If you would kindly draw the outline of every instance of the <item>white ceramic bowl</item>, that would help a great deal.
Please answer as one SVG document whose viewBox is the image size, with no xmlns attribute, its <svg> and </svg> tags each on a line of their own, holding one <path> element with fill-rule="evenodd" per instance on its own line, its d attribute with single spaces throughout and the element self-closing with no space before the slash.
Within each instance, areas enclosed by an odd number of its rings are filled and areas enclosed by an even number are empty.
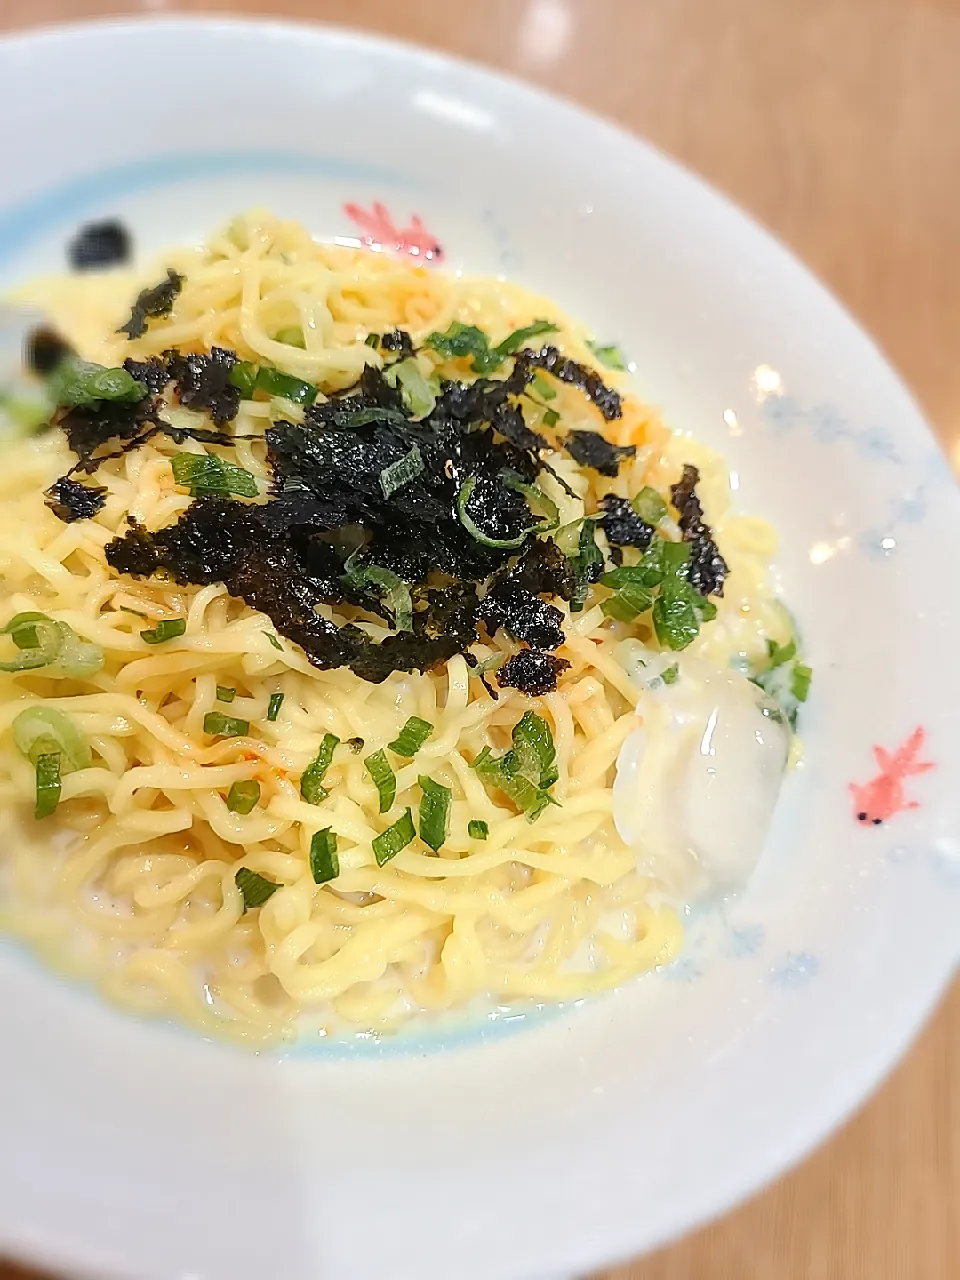
<svg viewBox="0 0 960 1280">
<path fill-rule="evenodd" d="M 9 1248 L 75 1270 L 140 1277 L 496 1280 L 584 1268 L 649 1247 L 723 1209 L 796 1160 L 861 1100 L 903 1049 L 955 966 L 960 936 L 960 855 L 956 808 L 960 515 L 950 474 L 908 395 L 870 342 L 816 282 L 768 236 L 686 173 L 621 131 L 509 80 L 409 48 L 320 29 L 201 20 L 64 29 L 0 42 L 3 189 L 0 205 L 1 283 L 61 264 L 64 240 L 79 220 L 115 213 L 131 224 L 144 251 L 198 236 L 232 212 L 259 202 L 304 221 L 322 237 L 357 233 L 343 206 L 383 201 L 400 227 L 416 212 L 445 246 L 447 268 L 510 275 L 551 295 L 632 354 L 639 392 L 661 405 L 668 420 L 727 453 L 746 509 L 768 516 L 782 531 L 781 573 L 816 672 L 804 728 L 808 760 L 788 788 L 772 842 L 748 891 L 721 910 L 692 918 L 686 955 L 674 967 L 591 1004 L 516 1027 L 496 1021 L 462 1034 L 262 1058 L 118 1015 L 11 947 L 0 952 L 4 1045 L 4 1139 L 0 1147 L 0 1240 Z M 919 804 L 878 827 L 857 824 L 849 786 L 875 776 L 874 745 L 895 749 L 920 725 L 933 771 L 904 779 L 905 795 Z"/>
</svg>

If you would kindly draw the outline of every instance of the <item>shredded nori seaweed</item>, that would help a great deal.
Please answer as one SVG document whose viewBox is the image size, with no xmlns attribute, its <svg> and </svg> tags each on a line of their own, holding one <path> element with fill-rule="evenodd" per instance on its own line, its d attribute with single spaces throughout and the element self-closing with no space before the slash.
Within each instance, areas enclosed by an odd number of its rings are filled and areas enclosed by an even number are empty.
<svg viewBox="0 0 960 1280">
<path fill-rule="evenodd" d="M 509 659 L 497 672 L 497 680 L 501 688 L 512 687 L 532 697 L 541 696 L 556 690 L 558 676 L 571 665 L 567 660 L 533 649 L 523 649 Z"/>
<path fill-rule="evenodd" d="M 69 523 L 94 516 L 103 508 L 107 495 L 106 487 L 86 485 L 67 476 L 57 479 L 45 493 L 45 502 L 62 521 Z"/>
<path fill-rule="evenodd" d="M 148 319 L 166 316 L 171 312 L 174 303 L 182 288 L 184 278 L 172 269 L 168 268 L 166 278 L 155 286 L 141 291 L 133 306 L 130 318 L 118 331 L 126 334 L 129 339 L 139 338 L 146 331 Z"/>
<path fill-rule="evenodd" d="M 580 465 L 590 467 L 607 477 L 615 477 L 623 461 L 634 456 L 636 451 L 635 446 L 618 446 L 610 442 L 602 435 L 596 432 L 580 430 L 573 430 L 562 441 L 565 449 Z"/>
<path fill-rule="evenodd" d="M 678 514 L 678 524 L 685 540 L 691 544 L 691 556 L 688 573 L 688 580 L 702 596 L 714 595 L 722 596 L 728 567 L 713 538 L 712 531 L 703 519 L 703 509 L 694 489 L 701 479 L 698 468 L 687 463 L 683 469 L 681 480 L 671 488 L 671 497 Z"/>
<path fill-rule="evenodd" d="M 630 502 L 609 493 L 602 500 L 604 515 L 600 522 L 609 543 L 617 547 L 629 546 L 644 550 L 648 547 L 655 531 L 653 527 L 642 519 L 636 512 Z"/>
<path fill-rule="evenodd" d="M 551 600 L 566 600 L 577 610 L 604 568 L 592 537 L 597 518 L 586 518 L 578 552 L 569 558 L 537 526 L 542 515 L 509 480 L 534 484 L 550 446 L 523 418 L 522 395 L 538 367 L 582 390 L 609 420 L 620 415 L 620 399 L 595 372 L 548 348 L 519 351 L 507 376 L 443 382 L 434 407 L 423 419 L 412 419 L 400 393 L 376 366 L 368 364 L 355 385 L 312 404 L 301 423 L 278 420 L 264 433 L 272 482 L 268 500 L 253 505 L 220 496 L 199 496 L 173 526 L 151 533 L 137 526 L 108 544 L 105 556 L 115 571 L 143 577 L 162 571 L 180 584 L 224 583 L 230 593 L 260 611 L 320 669 L 348 666 L 360 677 L 378 683 L 394 671 L 430 670 L 462 652 L 472 667 L 470 645 L 501 629 L 525 646 L 501 667 L 496 681 L 534 696 L 552 691 L 568 663 L 553 652 L 564 643 L 563 614 Z M 169 351 L 159 358 L 123 366 L 148 389 L 141 402 L 70 410 L 58 419 L 79 459 L 74 471 L 94 471 L 101 461 L 130 450 L 157 433 L 230 447 L 238 437 L 216 429 L 174 428 L 160 416 L 171 379 L 184 406 L 206 412 L 218 428 L 235 417 L 239 401 L 229 379 L 237 354 L 215 347 L 207 356 Z M 395 626 L 394 609 L 378 584 L 385 576 L 358 572 L 358 566 L 388 571 L 410 590 L 406 627 L 377 642 L 353 622 L 336 622 L 318 612 L 318 605 L 353 607 Z M 623 499 L 607 496 L 600 521 L 612 546 L 647 547 L 653 532 Z M 610 475 L 633 450 L 612 445 L 597 432 L 570 433 L 581 464 Z M 49 499 L 63 519 L 77 519 L 100 491 L 65 477 L 51 489 Z M 417 449 L 424 468 L 396 490 L 382 483 L 383 473 Z M 414 349 L 408 333 L 398 330 L 379 339 L 381 348 L 406 358 Z M 702 521 L 691 525 L 691 541 L 710 537 Z M 143 317 L 163 300 L 147 298 Z"/>
<path fill-rule="evenodd" d="M 229 382 L 229 375 L 237 361 L 236 352 L 213 345 L 208 355 L 191 353 L 184 356 L 175 351 L 165 353 L 170 376 L 174 379 L 181 403 L 186 408 L 197 411 L 207 411 L 215 424 L 220 427 L 237 416 L 240 400 L 240 391 Z"/>
<path fill-rule="evenodd" d="M 518 353 L 515 364 L 519 368 L 529 370 L 534 367 L 543 369 L 562 381 L 578 388 L 593 402 L 607 421 L 619 419 L 622 415 L 622 401 L 618 392 L 606 385 L 600 375 L 594 370 L 562 355 L 555 347 L 547 345 L 538 351 L 523 350 Z"/>
</svg>

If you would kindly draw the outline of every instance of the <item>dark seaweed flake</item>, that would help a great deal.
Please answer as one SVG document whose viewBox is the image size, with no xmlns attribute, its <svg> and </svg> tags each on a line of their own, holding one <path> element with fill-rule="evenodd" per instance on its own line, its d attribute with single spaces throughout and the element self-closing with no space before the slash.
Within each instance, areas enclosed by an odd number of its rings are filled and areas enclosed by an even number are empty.
<svg viewBox="0 0 960 1280">
<path fill-rule="evenodd" d="M 627 500 L 608 494 L 602 500 L 604 514 L 600 522 L 609 543 L 613 546 L 629 546 L 645 550 L 649 545 L 655 531 L 653 527 L 641 519 Z"/>
<path fill-rule="evenodd" d="M 101 486 L 86 485 L 65 475 L 55 482 L 45 493 L 45 502 L 57 517 L 66 523 L 92 518 L 104 507 L 108 491 Z"/>
<path fill-rule="evenodd" d="M 240 401 L 240 391 L 229 382 L 229 375 L 237 360 L 236 353 L 228 349 L 214 346 L 208 355 L 194 354 L 181 355 L 175 351 L 166 353 L 169 371 L 175 381 L 181 404 L 191 410 L 208 412 L 215 425 L 221 426 L 236 417 Z"/>
<path fill-rule="evenodd" d="M 714 595 L 722 596 L 728 567 L 713 538 L 712 531 L 703 519 L 703 509 L 695 490 L 700 479 L 699 468 L 686 463 L 679 483 L 671 487 L 671 497 L 678 514 L 678 524 L 685 540 L 691 544 L 691 557 L 688 570 L 688 580 L 702 596 Z"/>
<path fill-rule="evenodd" d="M 561 625 L 563 618 L 561 611 L 535 594 L 508 581 L 494 586 L 483 599 L 479 613 L 491 633 L 502 627 L 514 639 L 527 643 L 537 649 L 554 650 L 564 642 L 564 635 Z"/>
<path fill-rule="evenodd" d="M 67 246 L 67 258 L 72 269 L 79 271 L 97 270 L 120 265 L 130 261 L 132 254 L 132 238 L 128 229 L 118 219 L 109 219 L 83 225 Z"/>
<path fill-rule="evenodd" d="M 133 377 L 147 388 L 148 395 L 158 396 L 170 380 L 171 375 L 165 363 L 157 357 L 152 357 L 144 361 L 137 361 L 128 358 L 123 363 L 123 368 Z"/>
<path fill-rule="evenodd" d="M 622 417 L 622 400 L 618 392 L 607 386 L 597 372 L 569 358 L 562 356 L 557 348 L 548 345 L 537 351 L 522 350 L 516 357 L 516 367 L 529 371 L 534 366 L 545 370 L 562 381 L 578 388 L 593 402 L 608 422 Z"/>
<path fill-rule="evenodd" d="M 610 442 L 598 432 L 575 430 L 562 439 L 562 443 L 567 452 L 582 466 L 587 466 L 608 477 L 615 477 L 623 461 L 634 456 L 636 451 L 635 446 L 618 446 Z"/>
<path fill-rule="evenodd" d="M 379 345 L 383 350 L 398 354 L 403 358 L 414 355 L 414 348 L 410 334 L 404 330 L 397 329 L 386 333 L 381 337 Z"/>
<path fill-rule="evenodd" d="M 165 316 L 170 313 L 183 285 L 184 277 L 168 267 L 166 278 L 157 285 L 140 292 L 133 306 L 130 318 L 118 331 L 126 334 L 129 339 L 139 338 L 147 329 L 147 319 Z"/>
<path fill-rule="evenodd" d="M 569 662 L 550 653 L 545 653 L 532 649 L 524 649 L 509 659 L 497 672 L 497 681 L 501 688 L 513 687 L 532 697 L 541 696 L 556 690 L 558 676 L 570 666 Z"/>
<path fill-rule="evenodd" d="M 51 374 L 64 358 L 73 354 L 73 348 L 54 330 L 49 326 L 44 325 L 31 330 L 26 337 L 25 344 L 24 358 L 27 368 L 43 377 Z"/>
</svg>

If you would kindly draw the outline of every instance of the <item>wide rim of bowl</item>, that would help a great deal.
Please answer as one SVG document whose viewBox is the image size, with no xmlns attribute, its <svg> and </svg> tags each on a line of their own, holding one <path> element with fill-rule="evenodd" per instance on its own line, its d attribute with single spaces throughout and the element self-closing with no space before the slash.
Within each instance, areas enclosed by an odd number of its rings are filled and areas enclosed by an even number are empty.
<svg viewBox="0 0 960 1280">
<path fill-rule="evenodd" d="M 781 268 L 800 274 L 817 287 L 817 305 L 840 313 L 861 339 L 864 356 L 880 364 L 899 387 L 911 419 L 909 431 L 932 447 L 936 440 L 913 396 L 876 342 L 808 267 L 751 214 L 691 170 L 614 121 L 519 78 L 474 61 L 400 40 L 327 24 L 268 18 L 240 18 L 201 14 L 150 16 L 116 19 L 108 17 L 56 26 L 42 25 L 0 37 L 0 60 L 17 48 L 54 45 L 78 39 L 141 38 L 158 28 L 182 30 L 185 37 L 226 31 L 256 39 L 267 33 L 331 43 L 361 53 L 372 51 L 435 68 L 458 69 L 480 88 L 486 86 L 590 124 L 618 148 L 640 149 L 739 220 L 764 241 L 765 252 L 778 258 Z M 688 1229 L 720 1215 L 799 1162 L 839 1126 L 891 1070 L 941 998 L 960 959 L 960 954 L 944 967 L 934 966 L 913 987 L 914 999 L 900 1002 L 872 1043 L 832 1089 L 829 1102 L 798 1109 L 803 1121 L 786 1126 L 762 1150 L 731 1160 L 729 1175 L 692 1202 L 688 1201 L 653 1232 L 636 1229 L 626 1217 L 605 1228 L 601 1255 L 585 1235 L 580 1255 L 563 1260 L 562 1265 L 587 1267 L 666 1243 Z M 85 1260 L 61 1251 L 52 1232 L 49 1244 L 34 1240 L 9 1240 L 10 1247 L 54 1265 L 97 1266 L 92 1247 Z M 899 429 L 907 430 L 905 413 Z"/>
</svg>

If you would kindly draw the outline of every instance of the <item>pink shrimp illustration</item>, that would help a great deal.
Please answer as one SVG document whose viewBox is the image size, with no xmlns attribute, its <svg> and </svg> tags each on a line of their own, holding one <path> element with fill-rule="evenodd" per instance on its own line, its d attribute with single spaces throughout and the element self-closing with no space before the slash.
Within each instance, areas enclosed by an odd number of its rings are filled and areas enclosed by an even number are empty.
<svg viewBox="0 0 960 1280">
<path fill-rule="evenodd" d="M 874 746 L 874 754 L 879 770 L 878 774 L 864 785 L 849 783 L 854 802 L 854 812 L 859 823 L 879 825 L 903 811 L 919 807 L 917 802 L 905 798 L 903 782 L 908 777 L 923 773 L 935 767 L 933 763 L 916 760 L 925 738 L 924 728 L 918 726 L 902 745 L 892 755 L 882 747 Z"/>
<path fill-rule="evenodd" d="M 442 247 L 428 230 L 419 216 L 414 213 L 408 226 L 400 229 L 395 225 L 386 206 L 380 202 L 375 202 L 369 212 L 356 204 L 348 203 L 344 205 L 344 210 L 361 232 L 361 242 L 373 248 L 385 248 L 400 253 L 407 253 L 424 261 L 440 262 L 444 255 Z"/>
</svg>

